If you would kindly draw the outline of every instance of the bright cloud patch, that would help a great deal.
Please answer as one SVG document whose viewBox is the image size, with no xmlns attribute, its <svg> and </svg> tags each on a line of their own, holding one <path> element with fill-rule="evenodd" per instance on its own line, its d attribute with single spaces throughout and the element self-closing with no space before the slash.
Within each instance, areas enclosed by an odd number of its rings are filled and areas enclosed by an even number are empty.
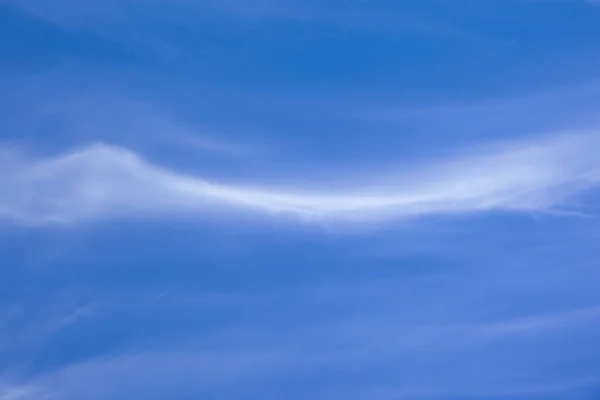
<svg viewBox="0 0 600 400">
<path fill-rule="evenodd" d="M 308 220 L 359 221 L 387 218 L 407 218 L 430 214 L 475 212 L 489 210 L 536 211 L 547 212 L 562 204 L 568 197 L 597 184 L 600 177 L 600 160 L 596 157 L 600 150 L 600 137 L 589 134 L 572 135 L 509 146 L 485 154 L 469 155 L 411 170 L 387 171 L 386 175 L 395 176 L 394 183 L 364 186 L 349 192 L 309 191 L 296 187 L 281 189 L 248 184 L 232 184 L 213 182 L 197 177 L 178 173 L 153 164 L 134 153 L 123 148 L 97 145 L 54 158 L 36 159 L 5 155 L 0 183 L 2 190 L 0 201 L 0 213 L 3 218 L 29 224 L 40 224 L 58 222 L 69 223 L 91 218 L 124 215 L 192 214 L 216 207 L 235 207 L 275 215 L 288 215 Z"/>
</svg>

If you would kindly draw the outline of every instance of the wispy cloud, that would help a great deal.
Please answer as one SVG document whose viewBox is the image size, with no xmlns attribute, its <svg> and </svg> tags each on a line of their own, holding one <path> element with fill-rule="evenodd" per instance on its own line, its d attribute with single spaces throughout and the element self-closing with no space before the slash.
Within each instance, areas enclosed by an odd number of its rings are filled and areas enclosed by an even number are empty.
<svg viewBox="0 0 600 400">
<path fill-rule="evenodd" d="M 254 340 L 248 328 L 237 331 L 238 339 L 228 340 L 226 348 L 216 346 L 207 351 L 195 341 L 185 342 L 183 346 L 122 353 L 75 363 L 5 388 L 5 399 L 77 399 L 125 398 L 132 395 L 149 399 L 195 395 L 201 398 L 217 391 L 225 398 L 237 398 L 239 387 L 253 387 L 268 382 L 277 386 L 291 376 L 303 380 L 310 379 L 311 372 L 333 369 L 349 377 L 354 369 L 394 365 L 400 368 L 401 360 L 413 360 L 415 371 L 404 370 L 408 378 L 398 378 L 395 384 L 387 383 L 385 378 L 354 393 L 356 399 L 431 398 L 454 395 L 469 396 L 524 396 L 557 392 L 596 384 L 599 380 L 581 376 L 556 382 L 534 376 L 530 382 L 523 383 L 521 379 L 508 379 L 502 387 L 491 383 L 488 376 L 481 382 L 474 382 L 459 374 L 458 382 L 444 378 L 451 375 L 447 370 L 446 358 L 452 359 L 466 349 L 470 355 L 474 348 L 481 348 L 494 362 L 503 362 L 498 350 L 488 345 L 499 339 L 509 339 L 519 349 L 519 340 L 531 336 L 529 340 L 539 340 L 545 346 L 553 346 L 557 331 L 579 328 L 583 323 L 597 323 L 584 330 L 596 333 L 600 308 L 594 307 L 567 312 L 485 323 L 454 326 L 398 327 L 390 314 L 383 320 L 355 318 L 354 326 L 342 325 L 332 330 L 320 324 L 309 326 L 313 332 L 284 330 L 276 333 L 264 331 L 260 340 Z M 439 375 L 442 383 L 436 389 L 428 386 L 427 374 Z M 340 393 L 353 384 L 341 386 L 333 385 L 338 395 L 322 396 L 316 398 L 339 398 Z M 329 388 L 313 387 L 311 395 L 326 393 Z M 429 367 L 424 371 L 417 360 L 422 358 Z M 513 356 L 517 364 L 522 358 L 517 352 Z M 471 358 L 462 354 L 467 364 Z M 482 363 L 483 369 L 489 369 L 489 365 Z"/>
<path fill-rule="evenodd" d="M 2 162 L 0 213 L 3 218 L 30 224 L 40 224 L 52 222 L 76 222 L 85 219 L 120 215 L 189 215 L 225 207 L 240 208 L 273 215 L 287 215 L 313 221 L 362 221 L 406 218 L 435 214 L 476 212 L 498 210 L 551 212 L 571 196 L 598 183 L 600 163 L 597 157 L 600 146 L 600 138 L 594 134 L 571 134 L 546 140 L 510 145 L 445 161 L 436 161 L 425 167 L 384 172 L 393 182 L 373 184 L 374 179 L 365 180 L 358 189 L 343 192 L 324 189 L 308 190 L 293 185 L 288 189 L 264 187 L 254 184 L 233 184 L 214 182 L 162 168 L 123 148 L 98 145 L 53 158 L 43 159 L 28 158 L 14 153 L 4 155 Z"/>
<path fill-rule="evenodd" d="M 15 386 L 11 386 L 7 384 L 3 385 L 0 382 L 0 400 L 21 400 L 30 399 L 34 397 L 34 391 L 30 388 Z"/>
<path fill-rule="evenodd" d="M 142 16 L 146 19 L 154 19 L 158 24 L 160 19 L 156 19 L 157 10 L 166 10 L 170 17 L 169 24 L 187 27 L 189 33 L 197 31 L 198 20 L 205 20 L 207 14 L 234 17 L 237 22 L 257 22 L 282 21 L 315 24 L 347 28 L 369 32 L 382 32 L 403 31 L 437 37 L 447 37 L 474 42 L 481 42 L 482 38 L 447 22 L 416 15 L 408 10 L 383 4 L 372 4 L 359 1 L 336 3 L 288 0 L 277 1 L 267 0 L 208 0 L 200 1 L 184 0 L 168 1 L 160 0 L 146 1 L 132 0 L 83 1 L 63 0 L 51 3 L 38 0 L 30 0 L 20 1 L 8 0 L 9 3 L 37 17 L 42 18 L 69 29 L 90 31 L 111 39 L 141 47 L 147 50 L 151 47 L 157 48 L 156 43 L 152 45 L 146 36 L 150 35 L 156 40 L 156 32 L 144 30 L 145 34 L 128 32 L 127 25 Z M 161 47 L 161 53 L 168 53 L 167 49 Z"/>
<path fill-rule="evenodd" d="M 505 134 L 511 130 L 540 131 L 561 127 L 582 128 L 598 125 L 597 109 L 600 104 L 600 86 L 597 78 L 576 84 L 554 87 L 516 97 L 500 98 L 482 98 L 475 101 L 424 107 L 416 107 L 399 104 L 377 107 L 362 104 L 356 107 L 352 115 L 371 122 L 380 122 L 392 124 L 415 123 L 451 128 L 459 134 L 473 135 L 483 131 L 488 136 L 490 131 L 499 131 Z"/>
<path fill-rule="evenodd" d="M 5 118 L 8 132 L 5 139 L 15 142 L 25 142 L 34 136 L 38 145 L 41 141 L 75 145 L 92 142 L 107 142 L 137 150 L 152 151 L 153 149 L 213 153 L 225 156 L 251 156 L 265 151 L 264 147 L 247 145 L 241 140 L 233 140 L 220 129 L 216 135 L 215 129 L 184 122 L 173 114 L 169 108 L 125 94 L 120 90 L 110 90 L 114 86 L 104 82 L 104 88 L 88 84 L 78 85 L 66 79 L 63 70 L 31 78 L 24 84 L 18 78 L 14 80 L 20 83 L 8 83 L 6 93 L 2 100 L 11 114 Z M 39 138 L 39 131 L 44 131 L 46 137 Z"/>
</svg>

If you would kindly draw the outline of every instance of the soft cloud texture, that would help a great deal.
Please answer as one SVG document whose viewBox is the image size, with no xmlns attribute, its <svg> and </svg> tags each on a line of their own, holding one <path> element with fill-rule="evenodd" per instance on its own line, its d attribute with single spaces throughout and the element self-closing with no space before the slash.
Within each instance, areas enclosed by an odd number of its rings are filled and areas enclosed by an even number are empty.
<svg viewBox="0 0 600 400">
<path fill-rule="evenodd" d="M 600 173 L 600 88 L 597 71 L 600 9 L 584 1 L 371 0 L 5 0 L 0 6 L 1 50 L 0 137 L 0 400 L 128 400 L 133 399 L 306 400 L 596 400 L 600 391 L 600 258 L 598 212 Z"/>
<path fill-rule="evenodd" d="M 398 383 L 371 387 L 372 394 L 364 393 L 357 395 L 356 399 L 373 398 L 392 399 L 398 397 L 416 399 L 453 394 L 457 396 L 512 396 L 543 395 L 599 383 L 592 377 L 578 377 L 552 382 L 535 375 L 527 382 L 521 382 L 518 373 L 503 371 L 504 375 L 512 377 L 512 384 L 501 388 L 494 386 L 495 379 L 488 376 L 478 382 L 469 382 L 462 373 L 456 374 L 457 381 L 448 380 L 447 358 L 463 357 L 467 364 L 472 364 L 471 353 L 482 354 L 491 361 L 476 364 L 484 370 L 493 370 L 495 362 L 506 362 L 501 350 L 503 343 L 511 343 L 511 348 L 527 351 L 533 342 L 538 342 L 542 349 L 549 349 L 556 340 L 563 342 L 565 332 L 580 335 L 582 340 L 589 340 L 598 330 L 599 307 L 593 307 L 554 314 L 529 316 L 524 318 L 463 325 L 430 325 L 412 326 L 400 323 L 391 314 L 381 319 L 357 316 L 325 325 L 305 326 L 301 330 L 279 327 L 276 335 L 268 331 L 247 327 L 218 334 L 227 344 L 226 350 L 207 334 L 178 345 L 107 356 L 69 365 L 59 370 L 5 387 L 2 399 L 100 399 L 105 398 L 125 399 L 132 394 L 149 399 L 202 397 L 219 393 L 226 398 L 235 398 L 229 386 L 243 385 L 252 388 L 257 381 L 260 386 L 267 381 L 285 382 L 291 376 L 309 379 L 314 371 L 334 370 L 349 376 L 357 369 L 380 367 L 404 359 L 413 360 L 414 371 L 404 371 L 408 377 L 397 377 Z M 531 363 L 537 367 L 544 361 L 534 362 L 516 352 L 509 357 L 511 364 L 520 372 Z M 437 387 L 428 387 L 425 371 L 438 377 L 442 383 Z M 211 343 L 212 349 L 203 349 L 202 342 Z M 336 398 L 335 392 L 322 398 Z M 430 367 L 423 371 L 421 362 Z M 553 357 L 547 357 L 549 362 L 555 362 Z"/>
<path fill-rule="evenodd" d="M 69 223 L 91 218 L 120 215 L 160 215 L 171 214 L 186 215 L 205 212 L 212 208 L 233 207 L 275 215 L 288 215 L 314 221 L 359 221 L 396 218 L 407 218 L 432 214 L 458 213 L 503 210 L 534 212 L 552 212 L 573 195 L 598 184 L 600 163 L 597 157 L 600 147 L 600 140 L 596 134 L 571 134 L 565 136 L 505 146 L 476 155 L 468 155 L 410 170 L 386 171 L 386 175 L 393 178 L 393 183 L 363 183 L 363 187 L 352 191 L 334 192 L 323 189 L 309 190 L 292 186 L 287 189 L 278 189 L 249 184 L 231 184 L 214 182 L 162 168 L 123 148 L 97 145 L 56 157 L 34 159 L 8 153 L 3 156 L 2 192 L 0 212 L 5 219 L 31 224 L 58 222 Z"/>
</svg>

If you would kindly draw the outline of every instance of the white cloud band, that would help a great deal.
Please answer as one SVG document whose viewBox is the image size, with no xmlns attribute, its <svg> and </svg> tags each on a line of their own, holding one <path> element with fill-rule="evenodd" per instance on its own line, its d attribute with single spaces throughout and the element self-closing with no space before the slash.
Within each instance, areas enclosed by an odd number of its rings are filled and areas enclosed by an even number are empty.
<svg viewBox="0 0 600 400">
<path fill-rule="evenodd" d="M 397 171 L 394 182 L 368 189 L 360 189 L 347 192 L 309 191 L 296 188 L 285 190 L 246 185 L 221 184 L 162 168 L 123 148 L 98 145 L 54 158 L 29 160 L 23 157 L 3 156 L 0 177 L 0 218 L 31 224 L 58 222 L 69 223 L 92 218 L 120 215 L 194 214 L 218 207 L 234 207 L 277 215 L 287 215 L 320 221 L 360 221 L 395 218 L 406 218 L 431 214 L 475 212 L 489 210 L 550 211 L 570 196 L 597 184 L 600 178 L 600 138 L 593 134 L 571 134 L 547 140 L 508 146 L 483 154 L 469 155 L 442 162 L 436 162 L 425 168 Z"/>
</svg>

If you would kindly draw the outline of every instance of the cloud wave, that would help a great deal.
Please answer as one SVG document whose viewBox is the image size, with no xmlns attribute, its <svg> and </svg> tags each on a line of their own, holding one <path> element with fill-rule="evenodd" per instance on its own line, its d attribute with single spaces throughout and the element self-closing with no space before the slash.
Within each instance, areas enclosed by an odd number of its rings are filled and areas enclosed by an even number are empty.
<svg viewBox="0 0 600 400">
<path fill-rule="evenodd" d="M 600 179 L 600 136 L 588 133 L 567 135 L 501 147 L 494 150 L 431 163 L 425 167 L 385 172 L 389 176 L 394 176 L 393 183 L 375 185 L 371 184 L 349 191 L 285 189 L 213 182 L 197 177 L 180 173 L 155 165 L 127 149 L 106 145 L 95 145 L 56 157 L 33 159 L 5 152 L 1 160 L 0 187 L 0 218 L 28 224 L 71 223 L 92 218 L 126 215 L 191 215 L 224 208 L 243 209 L 280 216 L 291 216 L 312 221 L 364 221 L 407 218 L 435 214 L 478 212 L 495 210 L 551 212 L 575 194 L 595 186 Z"/>
</svg>

